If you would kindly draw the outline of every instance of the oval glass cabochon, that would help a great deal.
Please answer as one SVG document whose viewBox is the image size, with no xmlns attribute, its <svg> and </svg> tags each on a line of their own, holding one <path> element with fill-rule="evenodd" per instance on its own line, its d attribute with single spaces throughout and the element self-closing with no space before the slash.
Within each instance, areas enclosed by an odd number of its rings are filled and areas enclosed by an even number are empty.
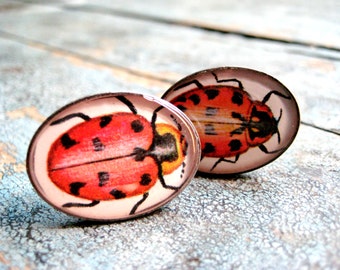
<svg viewBox="0 0 340 270">
<path fill-rule="evenodd" d="M 269 163 L 282 154 L 289 146 L 296 136 L 299 126 L 299 111 L 297 103 L 290 91 L 276 79 L 264 73 L 250 69 L 234 67 L 221 67 L 198 72 L 188 76 L 179 81 L 166 91 L 162 98 L 172 103 L 188 115 L 198 131 L 201 140 L 202 158 L 199 168 L 200 172 L 212 174 L 233 174 L 245 172 L 256 169 Z"/>
<path fill-rule="evenodd" d="M 161 99 L 146 95 L 127 93 L 109 93 L 88 97 L 74 102 L 60 109 L 46 120 L 38 130 L 32 139 L 27 158 L 27 167 L 29 176 L 33 185 L 41 197 L 57 209 L 71 215 L 83 218 L 97 220 L 123 220 L 146 214 L 157 209 L 179 194 L 182 189 L 186 186 L 197 171 L 200 155 L 200 145 L 198 135 L 190 120 L 181 111 L 171 104 Z"/>
</svg>

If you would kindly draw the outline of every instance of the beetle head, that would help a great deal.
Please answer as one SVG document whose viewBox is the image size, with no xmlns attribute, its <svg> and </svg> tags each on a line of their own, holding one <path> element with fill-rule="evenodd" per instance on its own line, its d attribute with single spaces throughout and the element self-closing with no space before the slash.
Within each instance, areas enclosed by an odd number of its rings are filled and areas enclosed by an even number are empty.
<svg viewBox="0 0 340 270">
<path fill-rule="evenodd" d="M 152 152 L 156 156 L 158 161 L 161 163 L 162 169 L 163 174 L 170 174 L 181 165 L 183 161 L 186 154 L 187 147 L 187 143 L 184 137 L 177 129 L 170 125 L 162 123 L 156 125 L 156 132 L 154 140 L 154 148 Z"/>
<path fill-rule="evenodd" d="M 269 140 L 274 134 L 278 133 L 278 143 L 280 143 L 280 136 L 278 128 L 278 124 L 281 118 L 282 110 L 280 111 L 280 115 L 278 119 L 275 118 L 270 108 L 266 105 L 261 102 L 254 102 L 254 103 L 250 110 L 250 116 L 248 124 L 248 128 L 247 139 L 249 145 L 254 146 L 260 145 Z"/>
</svg>

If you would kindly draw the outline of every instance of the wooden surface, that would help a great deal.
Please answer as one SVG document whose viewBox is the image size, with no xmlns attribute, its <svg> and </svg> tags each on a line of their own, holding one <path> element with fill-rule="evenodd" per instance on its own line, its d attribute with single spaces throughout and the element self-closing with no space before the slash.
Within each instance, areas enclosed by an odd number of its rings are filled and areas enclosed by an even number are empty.
<svg viewBox="0 0 340 270">
<path fill-rule="evenodd" d="M 0 269 L 222 269 L 340 269 L 340 193 L 339 189 L 340 171 L 340 89 L 340 4 L 337 0 L 315 1 L 214 1 L 154 1 L 58 1 L 0 1 L 0 198 Z M 302 123 L 296 140 L 286 153 L 277 160 L 259 170 L 228 178 L 204 177 L 198 175 L 180 196 L 152 215 L 136 220 L 120 223 L 102 224 L 86 222 L 59 213 L 40 199 L 31 186 L 25 170 L 26 151 L 31 138 L 43 120 L 57 109 L 75 99 L 103 92 L 131 91 L 160 95 L 177 80 L 199 70 L 219 66 L 240 66 L 256 69 L 274 76 L 289 88 L 296 98 L 300 107 Z"/>
</svg>

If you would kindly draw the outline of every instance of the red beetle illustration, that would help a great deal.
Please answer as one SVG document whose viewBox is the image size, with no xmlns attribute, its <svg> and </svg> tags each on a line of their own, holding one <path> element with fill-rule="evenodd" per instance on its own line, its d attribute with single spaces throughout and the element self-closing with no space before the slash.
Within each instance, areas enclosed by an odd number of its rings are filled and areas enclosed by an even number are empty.
<svg viewBox="0 0 340 270">
<path fill-rule="evenodd" d="M 210 170 L 213 171 L 221 162 L 236 163 L 241 155 L 246 152 L 251 148 L 257 147 L 263 152 L 267 154 L 282 152 L 285 148 L 281 148 L 269 151 L 264 144 L 275 134 L 277 135 L 277 141 L 279 145 L 281 141 L 278 125 L 282 115 L 281 107 L 279 117 L 275 117 L 270 107 L 266 104 L 273 95 L 283 99 L 290 100 L 291 96 L 285 95 L 279 91 L 273 90 L 267 93 L 261 101 L 253 100 L 247 91 L 245 91 L 241 81 L 235 78 L 227 79 L 219 79 L 217 73 L 210 71 L 215 80 L 216 84 L 203 85 L 197 77 L 193 76 L 174 85 L 163 97 L 168 100 L 188 115 L 198 131 L 201 140 L 202 158 L 207 157 L 217 158 Z M 166 96 L 187 87 L 188 90 L 182 92 L 171 99 Z M 198 75 L 206 76 L 207 73 L 202 73 Z M 194 87 L 188 89 L 191 84 Z"/>
<path fill-rule="evenodd" d="M 51 146 L 48 155 L 48 175 L 51 181 L 63 191 L 77 197 L 93 201 L 89 203 L 69 202 L 63 204 L 63 208 L 78 207 L 91 207 L 108 200 L 118 200 L 139 195 L 143 195 L 142 199 L 137 202 L 130 211 L 130 215 L 134 214 L 139 206 L 148 198 L 150 189 L 158 180 L 165 189 L 177 191 L 182 188 L 166 184 L 163 176 L 171 173 L 182 165 L 184 169 L 184 160 L 188 143 L 180 131 L 181 125 L 176 122 L 175 126 L 164 123 L 156 123 L 157 114 L 164 106 L 160 106 L 152 113 L 152 120 L 148 121 L 144 116 L 138 114 L 135 105 L 123 95 L 116 95 L 117 99 L 128 107 L 131 112 L 117 112 L 92 118 L 81 112 L 72 113 L 54 121 L 49 125 L 53 126 L 60 125 L 74 118 L 80 118 L 85 121 L 74 126 L 59 136 Z"/>
</svg>

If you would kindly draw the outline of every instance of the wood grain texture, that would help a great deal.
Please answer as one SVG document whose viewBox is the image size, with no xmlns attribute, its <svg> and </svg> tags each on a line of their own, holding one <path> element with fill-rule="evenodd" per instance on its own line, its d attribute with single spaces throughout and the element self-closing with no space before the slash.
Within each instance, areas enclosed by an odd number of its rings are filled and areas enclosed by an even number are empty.
<svg viewBox="0 0 340 270">
<path fill-rule="evenodd" d="M 118 1 L 96 1 L 96 9 L 91 1 L 34 1 L 0 1 L 0 254 L 0 269 L 234 269 L 340 269 L 339 251 L 340 211 L 339 207 L 340 143 L 339 137 L 340 111 L 339 89 L 340 81 L 339 53 L 333 43 L 339 36 L 335 28 L 323 29 L 324 25 L 334 25 L 336 10 L 332 1 L 264 2 L 264 6 L 257 6 L 253 13 L 254 4 L 251 0 L 238 3 L 229 1 L 204 3 L 168 1 L 160 2 L 148 0 L 131 2 L 130 6 Z M 294 93 L 300 106 L 303 123 L 295 141 L 285 154 L 272 163 L 256 171 L 230 177 L 209 177 L 198 175 L 179 197 L 155 213 L 144 218 L 120 223 L 102 224 L 83 221 L 58 212 L 40 199 L 31 186 L 25 170 L 26 151 L 31 138 L 43 119 L 65 104 L 79 98 L 97 93 L 127 91 L 160 95 L 175 81 L 195 71 L 216 66 L 243 66 L 264 71 L 276 77 Z M 220 32 L 210 19 L 220 23 L 235 18 L 248 18 L 232 31 L 243 33 L 247 30 L 253 37 Z M 254 37 L 267 35 L 279 40 L 282 31 L 273 23 L 264 28 L 263 24 L 274 19 L 291 34 L 292 44 Z M 319 48 L 304 46 L 313 42 L 307 37 L 315 34 L 308 25 L 313 25 L 325 33 Z M 215 31 L 194 28 L 197 23 L 209 25 Z M 161 18 L 165 21 L 176 20 L 175 24 L 147 18 L 146 15 Z M 294 24 L 287 23 L 294 17 L 302 19 Z M 262 19 L 262 33 L 255 31 Z M 298 32 L 307 32 L 302 35 L 296 38 Z M 224 14 L 229 14 L 232 18 L 223 18 Z M 268 28 L 276 32 L 274 37 Z M 188 23 L 182 23 L 185 17 Z"/>
<path fill-rule="evenodd" d="M 340 65 L 340 53 L 330 52 L 324 49 L 312 49 L 305 46 L 282 44 L 218 33 L 213 33 L 202 30 L 189 28 L 181 26 L 170 26 L 151 22 L 94 13 L 66 11 L 58 7 L 40 6 L 30 6 L 31 12 L 17 11 L 3 15 L 0 19 L 0 25 L 4 30 L 1 36 L 35 47 L 40 47 L 76 60 L 92 62 L 127 72 L 142 77 L 164 81 L 166 84 L 160 84 L 159 95 L 173 82 L 188 74 L 203 69 L 221 66 L 238 66 L 247 67 L 263 71 L 276 77 L 290 89 L 297 98 L 302 114 L 302 119 L 304 123 L 339 133 L 340 119 L 340 104 L 339 95 L 334 91 L 340 83 L 339 71 Z M 15 20 L 19 15 L 22 20 Z M 327 120 L 324 118 L 327 110 Z"/>
<path fill-rule="evenodd" d="M 207 29 L 213 31 L 217 31 L 247 36 L 253 38 L 269 40 L 279 40 L 283 42 L 307 44 L 318 47 L 325 47 L 333 50 L 340 50 L 339 41 L 340 5 L 338 1 L 334 0 L 327 0 L 322 2 L 315 0 L 307 2 L 303 0 L 273 1 L 266 0 L 261 2 L 249 1 L 236 2 L 231 0 L 223 1 L 214 0 L 206 2 L 198 2 L 193 0 L 185 1 L 163 1 L 147 0 L 142 2 L 136 1 L 118 1 L 100 0 L 93 3 L 87 3 L 74 1 L 69 3 L 64 1 L 53 0 L 48 2 L 61 6 L 92 12 L 107 14 L 112 14 L 171 24 L 178 24 Z M 23 1 L 43 4 L 47 2 L 44 1 Z"/>
<path fill-rule="evenodd" d="M 204 28 L 214 31 L 228 32 L 260 39 L 274 39 L 286 42 L 307 44 L 318 47 L 325 47 L 330 49 L 339 50 L 340 38 L 339 40 L 340 32 L 339 28 L 340 18 L 340 3 L 335 0 L 328 0 L 320 2 L 316 0 L 310 1 L 299 0 L 271 1 L 267 0 L 259 2 L 249 0 L 245 1 L 237 2 L 231 0 L 223 1 L 214 0 L 203 2 L 199 2 L 192 0 L 184 1 L 172 0 L 158 1 L 154 0 L 138 1 L 120 1 L 100 0 L 93 3 L 85 1 L 70 1 L 54 0 L 47 3 L 51 4 L 93 12 L 108 14 L 112 13 L 118 15 L 173 24 L 179 24 Z M 46 4 L 46 1 L 41 0 L 33 1 L 20 1 L 24 3 Z"/>
</svg>

